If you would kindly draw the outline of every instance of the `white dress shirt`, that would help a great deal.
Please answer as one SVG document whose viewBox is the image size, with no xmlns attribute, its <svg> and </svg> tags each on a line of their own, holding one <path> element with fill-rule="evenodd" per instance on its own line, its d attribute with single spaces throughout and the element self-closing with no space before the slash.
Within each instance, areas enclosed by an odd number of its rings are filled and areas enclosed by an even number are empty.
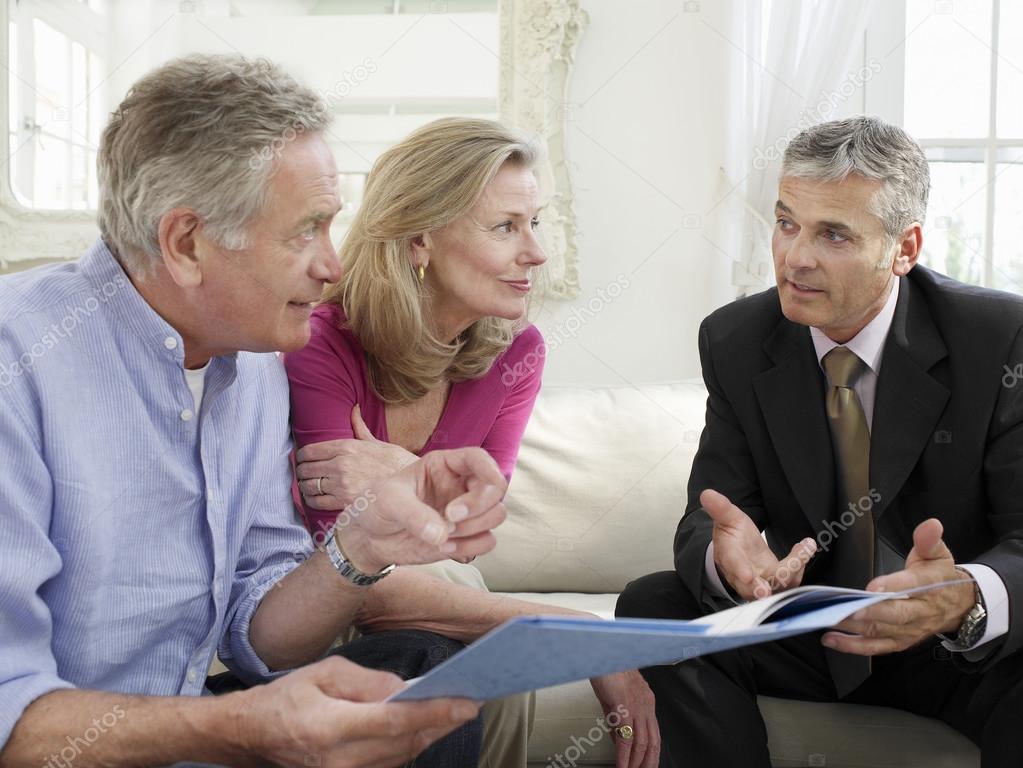
<svg viewBox="0 0 1023 768">
<path fill-rule="evenodd" d="M 900 279 L 894 281 L 888 300 L 880 312 L 854 337 L 844 344 L 869 367 L 852 386 L 862 405 L 869 429 L 871 428 L 877 382 L 881 367 L 884 347 L 894 316 L 901 283 Z M 966 658 L 971 660 L 983 658 L 986 653 L 981 647 L 1007 633 L 1009 625 L 1008 593 L 1002 578 L 991 567 L 981 564 L 959 564 L 960 568 L 969 572 L 975 579 L 983 597 L 987 612 L 986 633 L 968 651 L 974 652 Z M 707 550 L 705 565 L 708 582 L 720 595 L 730 596 L 722 582 L 714 561 L 714 547 L 712 541 Z M 810 332 L 819 365 L 825 355 L 840 344 L 830 339 L 820 328 L 810 327 Z M 963 650 L 946 643 L 945 647 L 952 651 Z"/>
</svg>

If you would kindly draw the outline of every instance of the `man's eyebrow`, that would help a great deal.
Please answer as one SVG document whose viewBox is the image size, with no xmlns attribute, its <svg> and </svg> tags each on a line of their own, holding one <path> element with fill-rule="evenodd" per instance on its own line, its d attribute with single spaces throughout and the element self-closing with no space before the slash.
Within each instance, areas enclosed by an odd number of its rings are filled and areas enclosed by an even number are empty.
<svg viewBox="0 0 1023 768">
<path fill-rule="evenodd" d="M 856 231 L 849 225 L 842 222 L 834 221 L 820 221 L 815 224 L 821 228 L 839 231 L 846 233 L 852 233 Z M 775 202 L 775 210 L 783 212 L 790 215 L 794 215 L 792 210 L 783 202 L 780 199 Z"/>
<path fill-rule="evenodd" d="M 850 226 L 841 222 L 823 221 L 819 223 L 819 227 L 849 233 L 854 231 Z"/>
<path fill-rule="evenodd" d="M 311 213 L 298 222 L 295 226 L 296 229 L 303 227 L 310 224 L 317 224 L 327 220 L 333 219 L 341 210 L 341 206 L 339 206 L 332 214 L 322 210 Z"/>
</svg>

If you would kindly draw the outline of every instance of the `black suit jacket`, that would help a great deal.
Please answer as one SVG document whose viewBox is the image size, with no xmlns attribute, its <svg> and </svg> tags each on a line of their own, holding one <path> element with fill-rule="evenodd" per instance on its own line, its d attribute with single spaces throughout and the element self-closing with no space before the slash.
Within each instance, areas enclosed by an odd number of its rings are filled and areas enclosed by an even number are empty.
<svg viewBox="0 0 1023 768">
<path fill-rule="evenodd" d="M 944 523 L 944 538 L 958 563 L 985 563 L 1000 575 L 1009 590 L 1010 632 L 984 663 L 990 665 L 1023 646 L 1023 382 L 1005 374 L 1023 363 L 1023 299 L 1009 294 L 968 286 L 918 266 L 902 282 L 892 326 L 884 347 L 872 421 L 870 476 L 878 534 L 899 554 L 909 555 L 914 527 L 931 516 Z M 706 318 L 699 329 L 699 343 L 704 379 L 709 392 L 705 426 L 690 477 L 687 508 L 675 538 L 675 563 L 682 580 L 709 612 L 724 606 L 707 588 L 704 566 L 712 525 L 697 497 L 708 487 L 725 494 L 764 530 L 772 550 L 781 558 L 801 539 L 810 535 L 825 543 L 828 522 L 838 520 L 833 452 L 823 401 L 827 383 L 818 363 L 808 328 L 783 317 L 776 288 L 726 305 Z M 803 583 L 828 584 L 832 550 L 819 552 L 809 565 Z"/>
</svg>

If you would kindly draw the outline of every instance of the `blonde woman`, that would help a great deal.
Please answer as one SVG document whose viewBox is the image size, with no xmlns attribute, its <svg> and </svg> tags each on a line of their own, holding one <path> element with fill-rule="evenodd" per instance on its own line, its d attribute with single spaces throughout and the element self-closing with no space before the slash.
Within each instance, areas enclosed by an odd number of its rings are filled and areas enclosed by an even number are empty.
<svg viewBox="0 0 1023 768">
<path fill-rule="evenodd" d="M 492 121 L 450 117 L 421 128 L 380 156 L 368 177 L 364 198 L 340 251 L 342 276 L 313 313 L 310 344 L 285 358 L 291 387 L 293 429 L 298 449 L 297 477 L 307 524 L 317 538 L 356 513 L 375 485 L 428 451 L 459 446 L 483 446 L 509 478 L 540 383 L 544 348 L 540 332 L 526 321 L 527 298 L 545 256 L 536 237 L 540 197 L 532 168 L 539 154 L 534 143 Z M 445 568 L 401 569 L 369 590 L 358 623 L 363 632 L 417 629 L 469 643 L 513 615 L 574 613 L 566 609 L 491 596 L 473 566 L 450 563 Z M 591 682 L 605 712 L 623 712 L 634 737 L 617 739 L 619 768 L 657 765 L 660 746 L 651 693 L 637 672 L 597 678 Z M 519 696 L 487 709 L 482 762 L 483 766 L 524 767 L 532 716 L 531 697 Z"/>
</svg>

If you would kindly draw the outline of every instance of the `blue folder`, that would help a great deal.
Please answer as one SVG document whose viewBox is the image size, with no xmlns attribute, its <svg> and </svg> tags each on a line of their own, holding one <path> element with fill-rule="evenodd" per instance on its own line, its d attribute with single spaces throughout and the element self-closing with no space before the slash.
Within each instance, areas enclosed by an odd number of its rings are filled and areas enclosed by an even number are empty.
<svg viewBox="0 0 1023 768">
<path fill-rule="evenodd" d="M 507 621 L 390 698 L 396 702 L 444 697 L 461 697 L 483 701 L 573 681 L 650 666 L 670 664 L 703 655 L 835 626 L 856 611 L 884 600 L 905 598 L 919 589 L 898 593 L 878 593 L 822 587 L 806 587 L 724 611 L 694 622 L 633 619 L 606 620 L 580 617 L 520 617 Z"/>
</svg>

